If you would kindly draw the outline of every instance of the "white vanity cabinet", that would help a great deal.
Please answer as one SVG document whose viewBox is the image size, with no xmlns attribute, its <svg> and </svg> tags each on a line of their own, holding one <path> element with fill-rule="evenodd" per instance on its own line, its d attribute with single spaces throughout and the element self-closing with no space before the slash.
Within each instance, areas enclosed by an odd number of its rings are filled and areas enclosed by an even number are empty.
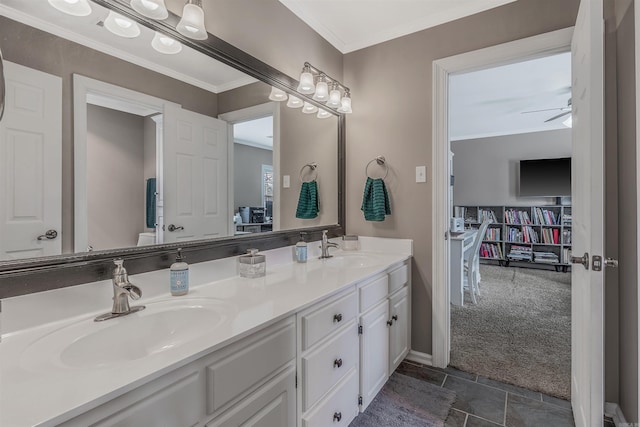
<svg viewBox="0 0 640 427">
<path fill-rule="evenodd" d="M 63 424 L 63 426 L 144 427 L 206 426 L 259 425 L 296 426 L 295 360 L 296 350 L 295 318 L 292 316 L 171 372 L 110 401 Z"/>
<path fill-rule="evenodd" d="M 358 303 L 355 288 L 353 286 L 339 294 L 329 298 L 297 314 L 299 335 L 298 358 L 299 387 L 298 392 L 298 411 L 302 427 L 348 426 L 358 413 L 358 400 L 359 396 L 358 383 L 359 372 L 358 319 Z"/>
<path fill-rule="evenodd" d="M 360 343 L 360 383 L 361 403 L 360 410 L 364 411 L 384 385 L 389 377 L 410 351 L 410 265 L 406 263 L 387 274 L 377 276 L 357 286 L 358 290 L 360 306 L 359 323 Z"/>
</svg>

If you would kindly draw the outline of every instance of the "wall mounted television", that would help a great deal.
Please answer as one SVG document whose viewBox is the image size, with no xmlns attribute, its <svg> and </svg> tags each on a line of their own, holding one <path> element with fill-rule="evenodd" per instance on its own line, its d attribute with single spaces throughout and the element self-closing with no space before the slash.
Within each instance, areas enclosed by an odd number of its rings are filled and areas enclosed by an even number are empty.
<svg viewBox="0 0 640 427">
<path fill-rule="evenodd" d="M 538 159 L 528 160 L 520 160 L 519 171 L 519 197 L 550 197 L 571 196 L 571 158 L 565 158 Z"/>
</svg>

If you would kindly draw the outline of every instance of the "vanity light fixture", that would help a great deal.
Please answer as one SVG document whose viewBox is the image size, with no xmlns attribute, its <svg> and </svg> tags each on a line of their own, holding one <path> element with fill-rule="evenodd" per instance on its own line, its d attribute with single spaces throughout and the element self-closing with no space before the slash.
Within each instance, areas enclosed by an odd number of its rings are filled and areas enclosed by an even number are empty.
<svg viewBox="0 0 640 427">
<path fill-rule="evenodd" d="M 303 101 L 299 98 L 295 96 L 289 94 L 289 98 L 287 103 L 287 107 L 292 108 L 301 108 L 303 105 Z"/>
<path fill-rule="evenodd" d="M 67 14 L 75 16 L 87 16 L 91 14 L 92 10 L 89 4 L 88 0 L 48 0 L 49 4 L 56 9 Z"/>
<path fill-rule="evenodd" d="M 279 102 L 284 101 L 288 99 L 287 93 L 282 90 L 272 86 L 271 92 L 269 96 L 270 100 Z"/>
<path fill-rule="evenodd" d="M 342 84 L 341 82 L 315 67 L 308 62 L 305 62 L 303 68 L 300 78 L 300 82 L 297 91 L 302 94 L 307 95 L 313 94 L 313 100 L 321 102 L 325 102 L 327 107 L 344 114 L 348 114 L 352 113 L 350 89 Z"/>
<path fill-rule="evenodd" d="M 319 108 L 318 111 L 317 118 L 321 119 L 325 119 L 331 116 L 331 113 L 321 108 Z"/>
<path fill-rule="evenodd" d="M 156 31 L 153 39 L 151 44 L 154 49 L 159 52 L 165 54 L 176 54 L 182 51 L 182 44 L 178 41 L 174 39 Z"/>
<path fill-rule="evenodd" d="M 104 27 L 114 34 L 122 37 L 129 38 L 134 38 L 140 35 L 141 31 L 137 23 L 136 23 L 130 19 L 112 11 L 110 11 L 107 17 L 104 22 Z"/>
<path fill-rule="evenodd" d="M 176 28 L 178 32 L 186 37 L 196 40 L 206 40 L 208 36 L 204 21 L 204 11 L 202 7 L 202 0 L 188 0 L 183 9 L 183 15 Z"/>
<path fill-rule="evenodd" d="M 133 9 L 140 14 L 152 19 L 161 20 L 165 19 L 169 16 L 164 0 L 131 0 L 130 4 Z"/>
<path fill-rule="evenodd" d="M 319 108 L 314 105 L 307 102 L 304 102 L 304 105 L 302 109 L 302 112 L 306 114 L 312 114 L 318 112 Z"/>
</svg>

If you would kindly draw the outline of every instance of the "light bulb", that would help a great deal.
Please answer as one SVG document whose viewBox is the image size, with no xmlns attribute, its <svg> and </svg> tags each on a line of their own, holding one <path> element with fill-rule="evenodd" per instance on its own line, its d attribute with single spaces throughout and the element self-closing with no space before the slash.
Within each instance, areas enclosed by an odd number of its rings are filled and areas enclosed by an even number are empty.
<svg viewBox="0 0 640 427">
<path fill-rule="evenodd" d="M 151 44 L 154 49 L 159 52 L 165 54 L 176 54 L 182 51 L 182 44 L 176 40 L 156 31 Z"/>
<path fill-rule="evenodd" d="M 302 94 L 313 94 L 315 91 L 314 78 L 309 67 L 305 66 L 302 71 L 300 78 L 300 82 L 297 91 Z"/>
<path fill-rule="evenodd" d="M 92 10 L 89 4 L 88 0 L 48 0 L 49 4 L 56 9 L 67 14 L 74 16 L 87 16 L 91 14 Z"/>
<path fill-rule="evenodd" d="M 317 112 L 319 108 L 314 105 L 307 102 L 304 102 L 304 105 L 302 109 L 302 112 L 306 114 L 313 114 Z"/>
<path fill-rule="evenodd" d="M 129 38 L 134 38 L 140 35 L 141 32 L 139 26 L 133 21 L 123 16 L 112 11 L 110 11 L 107 17 L 104 22 L 105 28 L 114 34 L 122 37 Z"/>
<path fill-rule="evenodd" d="M 287 103 L 287 107 L 294 108 L 299 108 L 303 106 L 303 101 L 300 99 L 292 95 L 289 95 L 289 99 Z"/>
<path fill-rule="evenodd" d="M 164 0 L 131 0 L 130 4 L 133 9 L 140 14 L 153 19 L 160 20 L 166 19 L 168 16 L 168 11 L 165 5 Z"/>
<path fill-rule="evenodd" d="M 334 83 L 329 94 L 329 99 L 326 104 L 328 107 L 333 108 L 339 108 L 341 105 L 341 93 L 336 83 Z"/>
<path fill-rule="evenodd" d="M 326 102 L 329 98 L 329 90 L 328 85 L 323 75 L 320 76 L 316 85 L 315 92 L 313 99 L 320 102 Z"/>
<path fill-rule="evenodd" d="M 352 112 L 350 93 L 346 91 L 341 101 L 341 107 L 337 111 L 345 114 L 351 114 Z"/>
<path fill-rule="evenodd" d="M 279 102 L 287 100 L 287 93 L 282 90 L 275 87 L 272 87 L 269 97 L 270 100 Z"/>
<path fill-rule="evenodd" d="M 321 119 L 325 119 L 331 116 L 331 113 L 321 108 L 319 108 L 318 111 L 317 118 Z"/>
<path fill-rule="evenodd" d="M 199 0 L 190 0 L 184 7 L 182 17 L 176 28 L 178 32 L 186 37 L 197 40 L 205 40 L 209 37 L 204 23 L 204 12 L 202 8 L 196 4 Z"/>
</svg>

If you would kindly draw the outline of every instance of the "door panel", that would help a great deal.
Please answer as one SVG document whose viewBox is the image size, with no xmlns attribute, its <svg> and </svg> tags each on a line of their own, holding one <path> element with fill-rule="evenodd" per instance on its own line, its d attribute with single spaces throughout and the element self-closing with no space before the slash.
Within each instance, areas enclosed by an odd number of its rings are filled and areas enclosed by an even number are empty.
<svg viewBox="0 0 640 427">
<path fill-rule="evenodd" d="M 389 319 L 389 300 L 385 300 L 362 316 L 361 317 L 362 332 L 360 349 L 361 391 L 363 399 L 361 410 L 363 412 L 383 386 L 388 378 L 389 374 L 389 326 L 387 322 Z"/>
</svg>

